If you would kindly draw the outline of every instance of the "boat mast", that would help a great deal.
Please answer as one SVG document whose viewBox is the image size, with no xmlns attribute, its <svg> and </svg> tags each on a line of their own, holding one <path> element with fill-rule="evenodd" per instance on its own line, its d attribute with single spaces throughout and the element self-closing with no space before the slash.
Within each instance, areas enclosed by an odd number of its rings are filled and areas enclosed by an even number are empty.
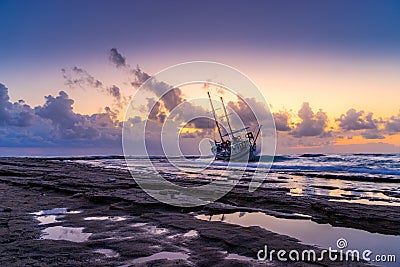
<svg viewBox="0 0 400 267">
<path fill-rule="evenodd" d="M 210 94 L 211 93 L 207 92 L 209 99 L 212 110 L 212 111 L 216 125 L 217 128 L 221 139 L 221 142 L 224 142 L 220 128 L 216 115 L 214 107 L 211 99 Z"/>
<path fill-rule="evenodd" d="M 227 118 L 227 123 L 229 127 L 231 136 L 232 136 L 233 139 L 234 137 L 233 132 L 229 119 L 224 102 L 222 97 L 220 97 L 220 99 L 222 103 L 223 109 L 225 114 L 226 120 Z"/>
</svg>

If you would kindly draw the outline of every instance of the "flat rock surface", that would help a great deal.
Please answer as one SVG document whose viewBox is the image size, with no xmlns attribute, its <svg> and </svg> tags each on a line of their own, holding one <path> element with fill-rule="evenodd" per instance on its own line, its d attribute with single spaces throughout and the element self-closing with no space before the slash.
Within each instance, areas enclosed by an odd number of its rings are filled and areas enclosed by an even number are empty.
<svg viewBox="0 0 400 267">
<path fill-rule="evenodd" d="M 281 262 L 276 259 L 266 262 L 256 261 L 257 253 L 266 243 L 270 249 L 293 249 L 300 250 L 314 248 L 293 238 L 275 233 L 256 226 L 244 227 L 217 221 L 204 221 L 196 218 L 195 214 L 224 214 L 241 211 L 266 211 L 278 217 L 296 217 L 297 212 L 306 215 L 315 222 L 359 229 L 384 234 L 399 234 L 400 208 L 389 206 L 371 206 L 358 204 L 333 202 L 323 198 L 289 196 L 284 191 L 266 187 L 249 194 L 247 188 L 238 186 L 217 202 L 202 207 L 190 208 L 173 207 L 160 203 L 141 190 L 126 170 L 107 169 L 58 160 L 23 158 L 0 158 L 0 266 L 41 266 L 45 265 L 96 266 L 277 266 L 363 266 L 365 263 L 349 262 L 331 262 L 326 259 L 320 262 Z M 195 184 L 204 182 L 174 177 L 169 179 L 181 184 Z M 37 213 L 46 210 L 53 210 L 48 213 Z"/>
</svg>

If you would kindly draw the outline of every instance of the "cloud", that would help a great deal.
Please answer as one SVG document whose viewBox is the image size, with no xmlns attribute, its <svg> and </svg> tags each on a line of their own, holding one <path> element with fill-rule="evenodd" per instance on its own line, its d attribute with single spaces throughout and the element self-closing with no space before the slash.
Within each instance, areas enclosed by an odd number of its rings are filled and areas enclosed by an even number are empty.
<svg viewBox="0 0 400 267">
<path fill-rule="evenodd" d="M 109 87 L 106 89 L 109 94 L 118 100 L 122 99 L 121 98 L 121 94 L 120 90 L 117 86 L 113 85 L 114 86 Z"/>
<path fill-rule="evenodd" d="M 289 127 L 289 122 L 290 114 L 287 112 L 279 112 L 277 113 L 273 113 L 274 118 L 275 122 L 276 130 L 279 131 L 290 131 L 291 129 L 290 125 Z"/>
<path fill-rule="evenodd" d="M 151 77 L 151 76 L 144 72 L 143 72 L 139 66 L 138 65 L 135 69 L 131 70 L 134 76 L 134 81 L 130 83 L 133 87 L 138 88 L 147 80 Z"/>
<path fill-rule="evenodd" d="M 18 101 L 19 102 L 12 103 L 9 101 L 8 88 L 4 85 L 0 83 L 0 125 L 6 126 L 5 125 L 21 127 L 26 127 L 32 125 L 33 116 L 31 108 L 22 100 Z"/>
<path fill-rule="evenodd" d="M 198 129 L 214 129 L 216 126 L 215 121 L 212 119 L 205 117 L 199 117 L 201 118 L 197 118 L 190 120 L 187 124 L 187 125 Z"/>
<path fill-rule="evenodd" d="M 166 116 L 166 112 L 169 112 L 184 101 L 183 92 L 178 88 L 173 88 L 169 85 L 164 82 L 159 82 L 153 79 L 145 88 L 155 94 L 159 98 L 157 101 L 157 105 L 151 110 L 150 119 L 155 120 L 164 121 Z M 138 88 L 151 77 L 150 75 L 145 72 L 137 65 L 136 68 L 130 69 L 130 65 L 126 63 L 126 58 L 115 48 L 110 49 L 110 55 L 109 57 L 110 61 L 118 67 L 126 67 L 129 71 L 130 74 L 133 74 L 133 80 L 131 84 L 134 88 Z M 147 104 L 153 104 L 154 106 L 155 101 L 151 101 Z M 165 111 L 161 110 L 165 107 Z M 111 87 L 107 90 L 110 91 Z M 149 100 L 154 98 L 148 98 Z"/>
<path fill-rule="evenodd" d="M 169 90 L 167 93 L 162 96 L 161 100 L 163 101 L 164 105 L 169 112 L 184 101 L 184 99 L 182 95 L 182 91 L 178 88 L 176 88 Z"/>
<path fill-rule="evenodd" d="M 191 139 L 194 139 L 203 138 L 207 135 L 202 131 L 196 130 L 198 131 L 190 132 L 181 132 L 179 136 L 180 138 L 189 139 L 187 138 Z M 209 135 L 208 137 L 210 137 Z M 196 142 L 195 140 L 194 142 Z"/>
<path fill-rule="evenodd" d="M 228 102 L 227 107 L 233 110 L 239 117 L 241 121 L 245 126 L 256 127 L 260 124 L 266 123 L 257 121 L 255 114 L 263 114 L 269 113 L 269 112 L 266 106 L 262 102 L 258 101 L 254 98 L 246 98 L 242 99 L 242 98 L 238 96 L 237 101 L 232 101 Z"/>
<path fill-rule="evenodd" d="M 0 84 L 0 125 L 4 125 L 4 124 L 8 123 L 9 119 L 9 115 L 8 110 L 10 107 L 11 103 L 9 101 L 8 90 L 7 86 L 6 88 L 3 84 Z"/>
<path fill-rule="evenodd" d="M 185 126 L 181 129 L 180 133 L 180 137 L 185 138 L 199 138 L 201 139 L 207 137 L 212 138 L 215 128 L 215 122 L 213 119 L 206 117 L 196 117 L 198 118 L 191 119 L 187 122 Z M 223 130 L 224 130 L 223 125 L 221 125 L 222 129 Z"/>
<path fill-rule="evenodd" d="M 157 101 L 153 98 L 147 98 L 147 107 L 150 111 L 148 115 L 147 119 L 160 123 L 164 123 L 166 117 L 166 113 L 162 110 L 162 107 L 161 102 Z"/>
<path fill-rule="evenodd" d="M 79 87 L 83 89 L 87 87 L 93 88 L 98 92 L 108 95 L 112 97 L 114 101 L 114 108 L 119 112 L 127 103 L 127 98 L 123 96 L 119 87 L 115 85 L 109 86 L 104 85 L 101 81 L 97 79 L 93 76 L 87 71 L 81 68 L 74 66 L 69 72 L 66 68 L 61 69 L 62 75 L 65 81 L 65 84 L 71 88 Z"/>
<path fill-rule="evenodd" d="M 327 126 L 328 118 L 326 113 L 321 110 L 314 114 L 308 102 L 304 102 L 300 110 L 299 109 L 298 115 L 302 122 L 296 124 L 296 127 L 289 133 L 293 136 L 297 138 L 308 137 L 318 136 L 319 137 L 327 137 L 330 133 L 325 131 Z"/>
<path fill-rule="evenodd" d="M 10 125 L 20 127 L 27 127 L 33 125 L 34 121 L 34 115 L 33 111 L 30 107 L 30 106 L 25 104 L 24 100 L 20 100 L 17 102 L 12 104 L 11 108 L 11 112 L 10 121 L 9 120 Z"/>
<path fill-rule="evenodd" d="M 65 81 L 65 84 L 71 88 L 73 88 L 77 86 L 83 88 L 86 86 L 92 87 L 98 89 L 102 88 L 103 84 L 100 80 L 96 79 L 85 70 L 76 66 L 72 67 L 72 68 L 70 72 L 65 69 L 66 68 L 61 69 L 62 75 Z"/>
<path fill-rule="evenodd" d="M 126 63 L 126 58 L 120 54 L 116 48 L 111 48 L 110 51 L 109 60 L 119 68 L 120 67 L 129 67 Z"/>
<path fill-rule="evenodd" d="M 121 134 L 121 123 L 116 120 L 116 115 L 107 107 L 104 113 L 98 113 L 90 116 L 76 113 L 72 110 L 74 101 L 70 99 L 66 92 L 61 91 L 58 96 L 49 95 L 45 97 L 45 104 L 32 108 L 21 100 L 12 104 L 9 100 L 8 89 L 2 84 L 0 84 L 1 119 L 0 130 L 0 147 L 38 147 L 42 148 L 51 147 L 107 147 L 120 146 Z"/>
<path fill-rule="evenodd" d="M 360 130 L 375 129 L 377 128 L 376 121 L 377 120 L 373 120 L 373 113 L 369 113 L 365 115 L 364 111 L 359 111 L 357 112 L 354 108 L 347 110 L 346 115 L 342 114 L 337 120 L 339 123 L 339 127 L 344 130 L 349 131 L 356 130 L 354 131 Z"/>
<path fill-rule="evenodd" d="M 159 99 L 163 104 L 167 111 L 170 111 L 183 102 L 184 100 L 183 94 L 180 88 L 174 88 L 170 85 L 164 82 L 159 82 L 153 79 L 149 81 L 151 81 L 144 89 L 148 90 L 154 93 Z M 134 81 L 130 83 L 136 88 L 138 88 L 152 76 L 142 71 L 138 65 L 132 72 L 134 75 Z"/>
<path fill-rule="evenodd" d="M 68 95 L 64 91 L 60 91 L 59 96 L 55 97 L 49 95 L 45 97 L 46 102 L 43 106 L 39 106 L 35 108 L 36 114 L 43 118 L 50 119 L 55 125 L 59 125 L 63 128 L 68 129 L 72 128 L 77 120 L 76 115 L 72 111 L 72 104 L 75 102 L 71 99 L 69 99 Z"/>
<path fill-rule="evenodd" d="M 361 134 L 362 137 L 366 139 L 385 139 L 385 137 L 382 133 L 377 130 L 367 130 L 362 133 Z"/>
<path fill-rule="evenodd" d="M 126 58 L 115 48 L 111 48 L 109 54 L 109 58 L 110 62 L 116 66 L 118 68 L 124 68 L 130 73 L 128 74 L 133 74 L 134 81 L 130 84 L 135 88 L 139 88 L 144 82 L 150 78 L 150 75 L 149 75 L 141 70 L 141 69 L 137 64 L 136 68 L 131 68 L 129 64 L 127 64 Z"/>
<path fill-rule="evenodd" d="M 390 134 L 400 133 L 400 113 L 397 117 L 393 116 L 388 119 L 389 120 L 385 122 L 385 130 Z"/>
</svg>

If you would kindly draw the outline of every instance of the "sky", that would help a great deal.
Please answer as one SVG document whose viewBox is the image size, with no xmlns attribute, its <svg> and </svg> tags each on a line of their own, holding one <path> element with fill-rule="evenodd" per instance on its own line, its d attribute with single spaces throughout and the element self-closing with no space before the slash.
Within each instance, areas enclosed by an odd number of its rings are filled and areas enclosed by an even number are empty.
<svg viewBox="0 0 400 267">
<path fill-rule="evenodd" d="M 150 76 L 172 65 L 195 60 L 209 60 L 229 65 L 239 70 L 253 80 L 269 103 L 278 129 L 277 154 L 304 153 L 400 153 L 400 1 L 154 1 L 0 1 L 0 155 L 121 154 L 121 129 L 127 104 L 137 87 L 131 84 L 141 79 L 137 71 L 139 66 L 142 73 Z M 207 129 L 195 127 L 186 143 L 196 142 L 209 133 Z M 182 102 L 191 96 L 190 90 L 181 89 L 175 96 Z M 154 124 L 163 113 L 169 115 L 168 104 L 163 99 Z M 231 108 L 240 113 L 240 106 L 233 97 L 229 103 Z M 147 118 L 142 118 L 135 123 L 143 123 Z"/>
</svg>

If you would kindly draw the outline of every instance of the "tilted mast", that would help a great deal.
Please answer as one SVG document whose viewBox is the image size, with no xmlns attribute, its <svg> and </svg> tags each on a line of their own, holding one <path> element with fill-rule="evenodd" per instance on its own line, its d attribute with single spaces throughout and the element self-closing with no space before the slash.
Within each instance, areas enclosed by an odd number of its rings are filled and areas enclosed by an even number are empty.
<svg viewBox="0 0 400 267">
<path fill-rule="evenodd" d="M 225 114 L 226 120 L 227 118 L 227 123 L 229 127 L 231 136 L 232 136 L 233 139 L 234 137 L 232 127 L 231 127 L 229 119 L 224 102 L 222 97 L 220 97 L 220 99 L 222 103 L 223 109 Z"/>
<path fill-rule="evenodd" d="M 224 142 L 224 139 L 223 139 L 219 124 L 217 119 L 214 107 L 211 99 L 210 94 L 211 93 L 207 92 L 209 99 L 212 110 L 212 111 L 218 132 L 220 136 L 221 140 L 221 142 Z"/>
</svg>

